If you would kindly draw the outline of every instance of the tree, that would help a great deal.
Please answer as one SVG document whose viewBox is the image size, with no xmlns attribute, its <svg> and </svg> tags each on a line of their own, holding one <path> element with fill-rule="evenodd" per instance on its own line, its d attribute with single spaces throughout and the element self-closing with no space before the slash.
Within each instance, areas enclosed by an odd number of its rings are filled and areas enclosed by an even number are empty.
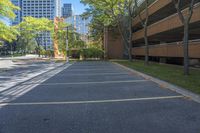
<svg viewBox="0 0 200 133">
<path fill-rule="evenodd" d="M 2 22 L 0 20 L 0 40 L 8 41 L 9 42 L 13 42 L 11 41 L 16 40 L 16 36 L 20 34 L 19 33 L 16 27 L 14 26 L 8 26 Z"/>
<path fill-rule="evenodd" d="M 85 10 L 87 11 L 83 13 L 82 16 L 82 17 L 87 18 L 91 17 L 92 18 L 89 25 L 90 34 L 90 38 L 101 44 L 103 43 L 104 31 L 104 24 L 102 20 L 103 19 L 99 17 L 102 16 L 103 12 L 102 14 L 100 10 L 96 10 L 91 6 Z"/>
<path fill-rule="evenodd" d="M 149 49 L 148 34 L 148 27 L 149 13 L 148 9 L 149 1 L 150 0 L 146 0 L 144 1 L 145 5 L 145 19 L 143 20 L 141 16 L 140 7 L 138 5 L 139 0 L 135 0 L 135 7 L 137 8 L 136 11 L 138 11 L 137 15 L 138 15 L 142 26 L 144 30 L 144 34 L 145 48 L 145 65 L 148 65 L 149 63 Z"/>
<path fill-rule="evenodd" d="M 189 5 L 188 3 L 189 8 L 188 6 L 187 10 L 188 8 L 187 13 L 188 14 L 184 15 L 181 10 L 181 0 L 173 0 L 173 2 L 177 11 L 179 18 L 184 26 L 184 35 L 183 40 L 184 52 L 183 50 L 184 54 L 184 73 L 185 75 L 189 75 L 189 47 L 188 49 L 189 45 L 188 47 L 189 40 L 188 42 L 189 38 L 189 25 L 191 18 L 193 14 L 193 9 L 195 1 L 194 0 L 190 0 Z"/>
<path fill-rule="evenodd" d="M 15 12 L 14 14 L 13 10 L 19 10 L 19 7 L 18 7 L 13 4 L 12 3 L 10 0 L 1 0 L 0 3 L 0 16 L 6 17 L 14 19 L 15 17 Z"/>
<path fill-rule="evenodd" d="M 11 41 L 16 39 L 16 37 L 18 34 L 16 27 L 6 25 L 5 22 L 3 22 L 0 18 L 0 40 L 8 41 L 11 42 Z M 14 14 L 13 10 L 19 10 L 19 7 L 16 6 L 12 4 L 13 3 L 9 0 L 1 0 L 0 3 L 0 16 L 4 18 L 8 18 L 13 19 L 15 18 L 15 12 Z"/>
<path fill-rule="evenodd" d="M 66 57 L 66 49 L 67 43 L 66 45 L 66 40 L 68 40 L 68 44 L 70 49 L 74 48 L 79 49 L 83 49 L 85 46 L 85 44 L 80 38 L 81 35 L 75 32 L 74 33 L 74 29 L 73 26 L 68 24 L 63 21 L 58 21 L 56 25 L 57 26 L 52 33 L 52 38 L 54 38 L 54 39 L 58 45 L 58 49 L 59 51 L 62 55 L 62 56 Z"/>
<path fill-rule="evenodd" d="M 37 18 L 29 17 L 25 17 L 22 22 L 18 25 L 18 27 L 20 30 L 20 36 L 19 36 L 23 43 L 25 43 L 25 45 L 28 45 L 30 41 L 36 40 L 38 47 L 39 49 L 41 45 L 41 41 L 40 37 L 42 33 L 47 32 L 51 32 L 53 29 L 53 25 L 52 21 L 47 19 L 48 18 Z M 40 57 L 40 51 L 39 53 L 40 49 L 38 52 L 38 53 Z"/>
<path fill-rule="evenodd" d="M 90 16 L 91 20 L 91 21 L 89 25 L 90 33 L 90 38 L 97 43 L 99 43 L 100 46 L 101 44 L 101 49 L 104 49 L 106 44 L 105 45 L 106 40 L 105 35 L 108 26 L 112 24 L 111 23 L 110 19 L 108 15 L 104 14 L 104 11 L 96 8 L 95 7 L 90 5 L 89 8 L 87 8 L 86 12 L 85 12 L 81 15 L 85 18 L 89 18 Z M 104 51 L 104 56 L 105 60 L 107 57 L 107 53 L 105 49 Z"/>
<path fill-rule="evenodd" d="M 130 62 L 132 59 L 132 21 L 134 14 L 134 2 L 131 0 L 106 0 L 102 1 L 96 0 L 82 0 L 83 3 L 90 5 L 91 13 L 96 13 L 95 18 L 101 22 L 102 22 L 104 27 L 115 26 L 113 27 L 117 26 L 118 28 L 124 43 L 125 48 L 128 52 Z"/>
<path fill-rule="evenodd" d="M 66 47 L 67 43 L 66 45 L 67 35 L 68 37 L 70 36 L 66 34 L 69 34 L 66 32 L 69 32 L 69 27 L 67 26 L 70 26 L 62 21 L 58 21 L 56 27 L 57 25 L 56 29 L 52 32 L 52 38 L 54 38 L 54 42 L 56 40 L 57 45 L 58 43 L 58 51 L 61 52 L 64 57 L 66 57 Z"/>
</svg>

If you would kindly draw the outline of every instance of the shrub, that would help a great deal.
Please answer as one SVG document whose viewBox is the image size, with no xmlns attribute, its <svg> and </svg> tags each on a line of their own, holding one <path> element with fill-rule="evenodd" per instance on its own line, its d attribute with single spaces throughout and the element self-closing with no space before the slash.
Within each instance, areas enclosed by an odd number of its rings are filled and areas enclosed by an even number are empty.
<svg viewBox="0 0 200 133">
<path fill-rule="evenodd" d="M 99 59 L 103 58 L 103 51 L 101 49 L 97 48 L 86 48 L 88 49 L 83 49 L 80 51 L 80 55 L 85 59 L 98 58 Z"/>
</svg>

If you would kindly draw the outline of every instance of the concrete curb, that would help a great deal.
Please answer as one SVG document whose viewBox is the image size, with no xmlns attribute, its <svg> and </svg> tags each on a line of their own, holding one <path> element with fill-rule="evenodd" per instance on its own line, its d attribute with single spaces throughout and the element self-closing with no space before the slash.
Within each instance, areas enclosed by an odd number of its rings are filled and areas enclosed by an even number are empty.
<svg viewBox="0 0 200 133">
<path fill-rule="evenodd" d="M 112 62 L 116 65 L 136 74 L 146 79 L 154 82 L 166 88 L 176 92 L 184 96 L 189 98 L 198 103 L 200 103 L 200 95 L 196 94 L 185 89 L 172 84 L 167 82 L 153 77 L 148 75 L 141 72 L 139 72 L 135 70 L 122 65 L 118 63 Z"/>
</svg>

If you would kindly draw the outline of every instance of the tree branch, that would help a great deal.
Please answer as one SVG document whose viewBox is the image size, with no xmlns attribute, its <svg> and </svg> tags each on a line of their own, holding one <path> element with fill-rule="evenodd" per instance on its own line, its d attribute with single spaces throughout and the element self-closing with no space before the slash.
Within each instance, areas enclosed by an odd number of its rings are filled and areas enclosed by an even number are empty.
<svg viewBox="0 0 200 133">
<path fill-rule="evenodd" d="M 182 12 L 181 13 L 180 4 L 180 0 L 173 0 L 173 2 L 174 4 L 180 19 L 182 23 L 184 23 L 185 19 Z"/>
</svg>

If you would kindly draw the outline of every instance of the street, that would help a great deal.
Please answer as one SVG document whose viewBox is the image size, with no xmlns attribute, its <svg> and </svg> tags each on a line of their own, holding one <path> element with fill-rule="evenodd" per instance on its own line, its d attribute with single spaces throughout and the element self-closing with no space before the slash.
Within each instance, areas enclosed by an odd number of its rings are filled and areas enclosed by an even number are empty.
<svg viewBox="0 0 200 133">
<path fill-rule="evenodd" d="M 177 93 L 163 87 L 147 79 L 145 79 L 114 64 L 110 62 L 98 61 L 87 61 L 83 62 L 77 62 L 69 66 L 65 66 L 59 67 L 55 70 L 41 75 L 34 80 L 29 80 L 7 90 L 0 91 L 0 133 L 200 133 L 200 104 L 193 101 Z M 48 75 L 50 78 L 46 79 Z"/>
<path fill-rule="evenodd" d="M 45 72 L 49 71 L 62 65 L 64 63 L 56 63 L 53 61 L 37 60 L 33 58 L 21 57 L 15 57 L 13 60 L 9 59 L 0 59 L 0 92 L 8 89 L 20 83 L 21 82 L 23 82 L 37 76 Z"/>
</svg>

